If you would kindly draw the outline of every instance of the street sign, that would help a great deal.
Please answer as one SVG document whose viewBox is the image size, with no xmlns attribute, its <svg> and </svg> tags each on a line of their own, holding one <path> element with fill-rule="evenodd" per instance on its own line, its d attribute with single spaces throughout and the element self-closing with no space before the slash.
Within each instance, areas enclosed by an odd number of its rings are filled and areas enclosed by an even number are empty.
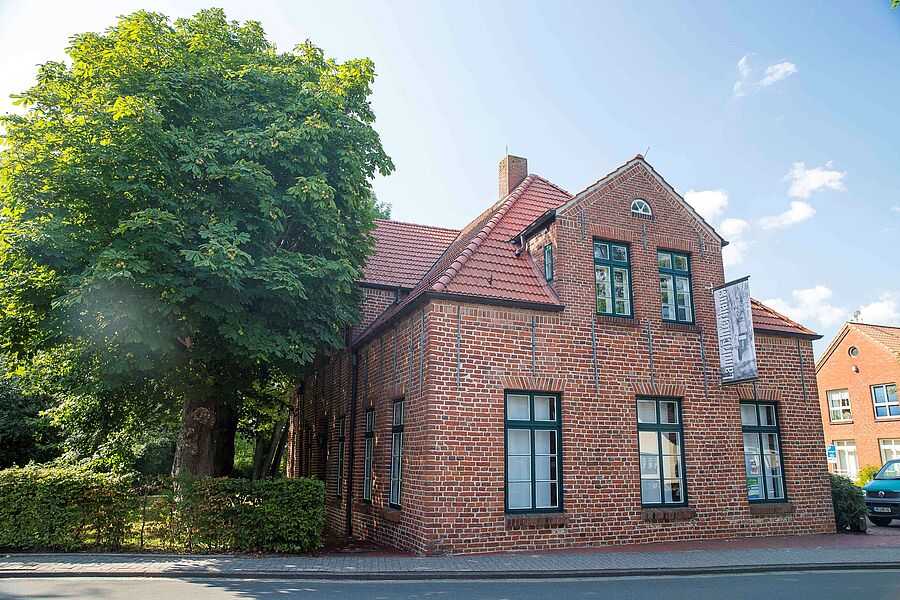
<svg viewBox="0 0 900 600">
<path fill-rule="evenodd" d="M 827 445 L 827 459 L 828 463 L 837 464 L 838 460 L 837 459 L 837 453 L 835 445 Z"/>
</svg>

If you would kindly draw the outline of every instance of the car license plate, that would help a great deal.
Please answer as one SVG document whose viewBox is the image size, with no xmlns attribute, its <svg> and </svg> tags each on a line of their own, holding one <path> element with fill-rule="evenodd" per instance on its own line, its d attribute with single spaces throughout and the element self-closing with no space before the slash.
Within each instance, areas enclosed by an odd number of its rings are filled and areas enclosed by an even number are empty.
<svg viewBox="0 0 900 600">
<path fill-rule="evenodd" d="M 875 506 L 877 507 L 873 507 L 873 511 L 875 512 L 890 513 L 892 508 L 888 507 L 879 507 Z"/>
</svg>

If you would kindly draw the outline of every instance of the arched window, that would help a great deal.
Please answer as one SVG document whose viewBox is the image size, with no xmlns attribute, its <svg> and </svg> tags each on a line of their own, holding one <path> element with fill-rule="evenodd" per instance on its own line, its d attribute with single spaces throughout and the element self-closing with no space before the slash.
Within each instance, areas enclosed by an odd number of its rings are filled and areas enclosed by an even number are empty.
<svg viewBox="0 0 900 600">
<path fill-rule="evenodd" d="M 631 209 L 632 213 L 641 215 L 652 216 L 652 211 L 648 203 L 641 199 L 635 199 L 631 205 Z"/>
</svg>

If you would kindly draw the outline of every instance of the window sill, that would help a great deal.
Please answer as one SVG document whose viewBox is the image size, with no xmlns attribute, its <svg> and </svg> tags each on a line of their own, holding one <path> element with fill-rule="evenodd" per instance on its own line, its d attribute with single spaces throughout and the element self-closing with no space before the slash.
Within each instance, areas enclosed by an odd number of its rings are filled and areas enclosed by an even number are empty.
<svg viewBox="0 0 900 600">
<path fill-rule="evenodd" d="M 362 500 L 355 503 L 354 507 L 354 511 L 362 514 L 371 515 L 374 511 L 372 503 L 369 501 Z"/>
<path fill-rule="evenodd" d="M 788 502 L 770 502 L 768 503 L 750 503 L 750 512 L 752 516 L 768 516 L 793 514 L 794 510 L 793 505 Z"/>
<path fill-rule="evenodd" d="M 643 520 L 647 522 L 672 522 L 693 520 L 696 516 L 696 510 L 689 507 L 674 507 L 670 508 L 644 508 L 641 512 Z"/>
<path fill-rule="evenodd" d="M 634 218 L 642 220 L 652 221 L 653 219 L 653 215 L 649 215 L 645 214 L 632 212 L 631 215 Z"/>
<path fill-rule="evenodd" d="M 633 317 L 622 317 L 600 314 L 596 314 L 596 321 L 598 324 L 602 323 L 619 325 L 631 327 L 636 327 L 639 325 Z"/>
<path fill-rule="evenodd" d="M 893 422 L 900 421 L 900 416 L 882 417 L 877 417 L 876 415 L 875 420 L 877 422 Z"/>
<path fill-rule="evenodd" d="M 844 420 L 840 421 L 829 421 L 830 426 L 831 425 L 846 425 L 853 424 L 853 420 Z"/>
<path fill-rule="evenodd" d="M 523 529 L 549 529 L 567 527 L 569 520 L 568 514 L 562 513 L 518 513 L 518 514 L 505 514 L 505 525 L 506 529 L 518 530 Z"/>
<path fill-rule="evenodd" d="M 402 516 L 402 512 L 399 508 L 382 507 L 380 513 L 381 518 L 388 522 L 397 523 L 401 522 Z"/>
<path fill-rule="evenodd" d="M 676 331 L 683 331 L 687 332 L 700 333 L 701 329 L 698 325 L 694 324 L 672 322 L 666 321 L 662 321 L 662 325 L 664 329 Z"/>
</svg>

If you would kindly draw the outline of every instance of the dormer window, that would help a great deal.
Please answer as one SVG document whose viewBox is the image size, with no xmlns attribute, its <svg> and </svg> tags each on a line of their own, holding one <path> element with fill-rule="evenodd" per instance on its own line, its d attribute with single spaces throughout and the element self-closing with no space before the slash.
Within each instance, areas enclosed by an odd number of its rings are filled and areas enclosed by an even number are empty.
<svg viewBox="0 0 900 600">
<path fill-rule="evenodd" d="M 649 205 L 645 200 L 641 199 L 635 199 L 631 205 L 631 212 L 634 214 L 646 216 L 652 216 L 652 211 Z"/>
</svg>

